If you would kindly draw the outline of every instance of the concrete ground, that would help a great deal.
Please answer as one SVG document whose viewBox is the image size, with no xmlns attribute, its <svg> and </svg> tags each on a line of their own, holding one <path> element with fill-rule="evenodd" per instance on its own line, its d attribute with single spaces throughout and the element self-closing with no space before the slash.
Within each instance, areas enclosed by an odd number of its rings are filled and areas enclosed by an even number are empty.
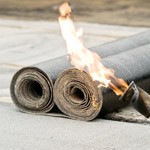
<svg viewBox="0 0 150 150">
<path fill-rule="evenodd" d="M 23 21 L 0 19 L 0 150 L 7 150 L 11 149 L 20 150 L 20 149 L 27 150 L 45 150 L 50 149 L 55 150 L 86 149 L 84 150 L 115 149 L 139 149 L 149 150 L 150 144 L 150 127 L 149 121 L 147 124 L 119 122 L 115 121 L 100 119 L 90 122 L 84 122 L 72 120 L 64 118 L 34 115 L 22 113 L 18 111 L 12 102 L 9 92 L 9 85 L 12 77 L 15 72 L 22 67 L 53 58 L 66 54 L 66 50 L 64 42 L 61 36 L 59 26 L 57 22 L 35 21 Z M 78 23 L 77 26 L 83 27 L 84 33 L 83 40 L 87 48 L 90 47 L 107 42 L 148 30 L 148 28 L 137 28 L 121 26 L 104 25 L 98 24 Z"/>
<path fill-rule="evenodd" d="M 1 101 L 0 106 L 0 136 L 1 134 L 0 143 L 0 149 L 3 150 L 49 150 L 47 149 L 54 150 L 136 150 L 149 150 L 150 144 L 150 126 L 131 123 L 126 123 L 99 119 L 91 122 L 85 122 L 79 121 L 63 118 L 57 118 L 45 116 L 41 116 L 22 113 L 18 112 L 15 107 L 11 104 L 7 103 L 2 103 Z"/>
</svg>

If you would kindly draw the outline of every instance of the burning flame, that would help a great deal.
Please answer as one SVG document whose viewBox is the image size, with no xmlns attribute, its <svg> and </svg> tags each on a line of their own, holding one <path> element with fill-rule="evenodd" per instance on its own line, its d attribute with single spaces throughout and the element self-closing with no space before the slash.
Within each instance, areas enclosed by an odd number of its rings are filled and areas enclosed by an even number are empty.
<svg viewBox="0 0 150 150">
<path fill-rule="evenodd" d="M 59 11 L 61 16 L 58 18 L 59 20 L 60 25 L 63 38 L 65 39 L 68 51 L 68 53 L 70 56 L 71 60 L 71 64 L 81 71 L 85 71 L 86 72 L 91 76 L 94 81 L 98 81 L 99 83 L 98 87 L 100 87 L 102 86 L 111 88 L 117 95 L 123 95 L 124 92 L 128 86 L 126 82 L 123 80 L 116 77 L 115 78 L 114 71 L 112 70 L 107 68 L 101 63 L 101 59 L 97 53 L 92 52 L 86 48 L 84 46 L 80 38 L 83 32 L 82 29 L 76 30 L 72 19 L 71 18 L 71 8 L 68 2 L 64 2 L 59 8 Z"/>
</svg>

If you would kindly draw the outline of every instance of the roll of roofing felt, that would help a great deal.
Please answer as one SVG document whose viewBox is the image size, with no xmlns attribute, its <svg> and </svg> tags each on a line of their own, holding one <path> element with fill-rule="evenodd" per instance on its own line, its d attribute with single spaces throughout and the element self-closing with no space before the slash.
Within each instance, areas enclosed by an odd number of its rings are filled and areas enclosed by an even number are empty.
<svg viewBox="0 0 150 150">
<path fill-rule="evenodd" d="M 55 81 L 59 73 L 66 69 L 70 68 L 71 66 L 70 62 L 68 61 L 66 56 L 62 56 L 54 59 L 43 62 L 40 63 L 35 65 L 24 68 L 18 71 L 14 76 L 12 80 L 10 90 L 12 99 L 18 108 L 23 111 L 30 112 L 39 113 L 48 112 L 52 109 L 54 105 L 53 98 L 53 84 Z M 149 39 L 150 32 L 149 31 L 127 38 L 118 41 L 112 42 L 107 44 L 101 45 L 97 47 L 94 48 L 95 50 L 100 56 L 105 57 L 110 55 L 113 54 L 122 52 L 145 44 L 150 43 L 150 37 Z"/>
<path fill-rule="evenodd" d="M 88 74 L 79 70 L 74 68 L 66 70 L 60 74 L 55 82 L 53 91 L 54 101 L 55 103 L 62 112 L 72 118 L 76 119 L 89 121 L 95 118 L 101 113 L 109 113 L 121 107 L 126 106 L 125 102 L 119 100 L 117 96 L 110 90 L 101 88 L 100 93 L 97 87 L 96 82 L 91 79 Z M 142 88 L 150 94 L 150 44 L 137 48 L 133 49 L 129 51 L 123 52 L 119 54 L 107 57 L 102 60 L 102 62 L 106 67 L 114 70 L 117 77 L 121 78 L 128 82 L 134 81 Z"/>
</svg>

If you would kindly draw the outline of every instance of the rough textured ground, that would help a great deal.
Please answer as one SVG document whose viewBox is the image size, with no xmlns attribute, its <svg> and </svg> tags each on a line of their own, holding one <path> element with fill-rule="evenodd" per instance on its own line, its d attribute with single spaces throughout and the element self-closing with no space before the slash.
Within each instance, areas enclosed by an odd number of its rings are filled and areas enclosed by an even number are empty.
<svg viewBox="0 0 150 150">
<path fill-rule="evenodd" d="M 16 111 L 12 104 L 4 103 L 0 103 L 0 114 L 1 118 L 0 125 L 0 136 L 1 134 L 0 143 L 0 149 L 3 150 L 49 150 L 47 149 L 54 150 L 102 150 L 136 150 L 149 150 L 150 142 L 150 129 L 149 131 L 150 126 L 130 123 L 125 123 L 113 121 L 103 120 L 96 120 L 92 122 L 84 122 L 67 119 L 61 118 L 57 118 L 27 114 Z"/>
<path fill-rule="evenodd" d="M 150 1 L 148 0 L 91 0 L 70 0 L 73 11 L 74 17 L 75 15 L 75 20 L 80 21 L 92 22 L 110 24 L 114 24 L 138 26 L 149 26 L 150 28 Z M 20 19 L 21 18 L 25 19 L 50 20 L 57 20 L 58 14 L 57 10 L 59 5 L 64 0 L 26 0 L 22 1 L 18 0 L 0 0 L 0 15 L 1 17 L 14 18 Z"/>
<path fill-rule="evenodd" d="M 64 118 L 60 118 L 36 115 L 32 115 L 19 112 L 17 110 L 13 104 L 9 92 L 9 85 L 12 77 L 15 72 L 22 67 L 26 66 L 65 54 L 66 52 L 66 47 L 59 31 L 59 26 L 57 22 L 35 21 L 21 21 L 0 19 L 0 137 L 0 149 L 5 150 L 13 149 L 18 150 L 22 149 L 35 150 L 45 150 L 49 149 L 56 150 L 68 150 L 72 149 L 87 150 L 97 150 L 102 149 L 106 150 L 127 149 L 139 149 L 149 150 L 150 144 L 150 132 L 149 128 L 150 124 L 150 120 L 144 118 L 136 112 L 130 109 L 120 110 L 120 113 L 115 113 L 107 115 L 107 119 L 124 121 L 135 122 L 137 123 L 129 123 L 114 121 L 100 119 L 100 118 L 92 122 L 84 122 L 72 120 Z M 83 40 L 86 46 L 89 47 L 104 43 L 141 32 L 150 29 L 148 28 L 141 28 L 95 24 L 83 23 L 78 23 L 77 26 L 82 26 L 84 30 Z"/>
</svg>

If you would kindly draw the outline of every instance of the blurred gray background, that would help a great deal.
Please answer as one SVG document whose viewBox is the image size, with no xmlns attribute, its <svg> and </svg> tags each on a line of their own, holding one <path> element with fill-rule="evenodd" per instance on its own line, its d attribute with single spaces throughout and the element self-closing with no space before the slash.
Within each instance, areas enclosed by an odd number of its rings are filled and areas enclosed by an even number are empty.
<svg viewBox="0 0 150 150">
<path fill-rule="evenodd" d="M 149 27 L 150 25 L 150 0 L 91 0 L 70 0 L 74 16 L 76 21 L 91 22 L 109 24 L 125 25 L 136 26 L 144 26 Z M 58 7 L 61 2 L 63 2 L 63 0 L 0 0 L 0 17 L 7 18 L 11 18 L 37 20 L 53 20 L 53 21 L 57 20 L 58 14 Z"/>
</svg>

